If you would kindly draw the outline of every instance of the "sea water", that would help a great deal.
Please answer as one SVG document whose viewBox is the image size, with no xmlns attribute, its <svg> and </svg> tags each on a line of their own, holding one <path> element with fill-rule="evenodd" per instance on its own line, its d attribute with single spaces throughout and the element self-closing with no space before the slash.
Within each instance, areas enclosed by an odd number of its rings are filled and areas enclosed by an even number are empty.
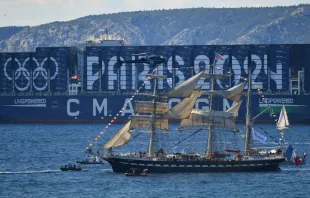
<svg viewBox="0 0 310 198">
<path fill-rule="evenodd" d="M 1 124 L 0 129 L 0 197 L 111 197 L 115 198 L 124 197 L 205 197 L 310 197 L 310 162 L 308 157 L 305 165 L 298 166 L 292 165 L 281 166 L 281 172 L 227 173 L 197 173 L 151 174 L 147 177 L 127 177 L 122 174 L 114 173 L 108 163 L 101 165 L 82 165 L 83 170 L 79 172 L 63 172 L 58 168 L 63 165 L 84 159 L 85 155 L 84 150 L 103 130 L 105 124 Z M 177 131 L 177 125 L 172 123 L 170 133 L 158 136 L 158 146 L 166 148 L 168 152 L 204 152 L 207 137 L 207 133 L 202 131 L 190 137 L 195 131 Z M 310 154 L 310 127 L 306 125 L 293 124 L 290 132 L 285 133 L 285 138 L 300 155 L 304 152 Z M 224 135 L 224 133 L 218 137 L 218 141 L 231 149 L 243 147 L 242 135 L 244 130 L 242 125 L 238 125 L 240 133 Z M 116 151 L 121 152 L 146 151 L 148 141 L 147 134 L 136 136 L 133 132 L 131 143 Z M 268 137 L 267 141 L 268 145 L 276 146 L 276 141 L 280 136 L 276 130 L 274 124 L 257 124 L 255 129 Z M 114 123 L 98 141 L 98 145 L 102 145 L 123 125 Z"/>
</svg>

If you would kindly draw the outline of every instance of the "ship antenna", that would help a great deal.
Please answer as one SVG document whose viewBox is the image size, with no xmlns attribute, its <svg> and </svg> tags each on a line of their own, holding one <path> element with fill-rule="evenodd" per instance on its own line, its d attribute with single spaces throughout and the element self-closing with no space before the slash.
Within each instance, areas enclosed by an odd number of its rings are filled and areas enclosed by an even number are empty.
<svg viewBox="0 0 310 198">
<path fill-rule="evenodd" d="M 246 131 L 245 144 L 244 151 L 245 149 L 245 154 L 248 155 L 250 154 L 250 141 L 252 128 L 251 123 L 252 125 L 251 120 L 250 106 L 251 102 L 251 87 L 252 81 L 251 64 L 251 54 L 249 51 L 248 58 L 248 87 L 247 96 L 246 113 Z"/>
</svg>

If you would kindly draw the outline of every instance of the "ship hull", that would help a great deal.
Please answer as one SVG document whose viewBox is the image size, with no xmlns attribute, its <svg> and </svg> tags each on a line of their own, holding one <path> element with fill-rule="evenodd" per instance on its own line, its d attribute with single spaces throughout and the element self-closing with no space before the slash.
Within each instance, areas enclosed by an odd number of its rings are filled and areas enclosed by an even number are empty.
<svg viewBox="0 0 310 198">
<path fill-rule="evenodd" d="M 251 52 L 252 63 L 255 67 L 252 77 L 253 83 L 252 90 L 257 94 L 252 97 L 251 108 L 253 117 L 267 108 L 272 107 L 255 120 L 261 122 L 274 122 L 279 115 L 281 106 L 285 104 L 290 122 L 310 122 L 310 85 L 309 81 L 310 77 L 310 44 L 250 45 L 224 45 L 144 46 L 120 46 L 117 40 L 114 46 L 95 45 L 86 45 L 81 51 L 75 47 L 37 47 L 34 52 L 10 52 L 0 53 L 0 123 L 29 123 L 108 122 L 116 116 L 118 121 L 126 121 L 133 113 L 133 105 L 130 100 L 136 91 L 145 92 L 152 90 L 151 79 L 145 78 L 145 74 L 152 72 L 147 64 L 136 63 L 116 64 L 118 60 L 137 61 L 140 57 L 136 53 L 155 53 L 154 55 L 161 56 L 167 60 L 167 64 L 159 67 L 160 74 L 168 78 L 158 80 L 158 92 L 165 93 L 204 69 L 213 62 L 213 54 L 220 53 L 222 59 L 216 62 L 216 73 L 231 74 L 229 79 L 217 79 L 214 88 L 220 90 L 237 85 L 247 76 L 249 52 Z M 229 109 L 233 104 L 232 100 L 214 98 L 214 109 L 220 111 Z M 209 96 L 202 95 L 195 103 L 195 109 L 209 109 Z M 210 80 L 200 79 L 197 84 L 205 92 L 210 89 Z M 237 121 L 245 121 L 245 108 L 244 102 L 239 111 Z M 172 106 L 180 102 L 182 98 L 170 98 L 168 102 Z M 119 113 L 123 107 L 123 111 Z"/>
<path fill-rule="evenodd" d="M 212 160 L 196 161 L 169 161 L 165 160 L 161 161 L 153 161 L 145 159 L 139 158 L 132 158 L 112 156 L 103 158 L 112 165 L 113 172 L 120 173 L 124 173 L 130 169 L 134 168 L 143 170 L 147 168 L 149 173 L 177 173 L 190 172 L 194 173 L 213 172 L 257 172 L 278 171 L 280 170 L 279 163 L 283 162 L 285 158 L 276 159 L 260 160 L 238 161 L 218 161 Z"/>
<path fill-rule="evenodd" d="M 116 122 L 125 122 L 134 112 L 134 103 L 130 101 L 130 105 L 124 105 L 129 101 L 132 95 L 90 96 L 43 96 L 39 97 L 31 96 L 26 97 L 16 96 L 10 96 L 0 97 L 0 123 L 73 123 L 110 122 L 118 114 Z M 310 123 L 310 107 L 309 103 L 310 99 L 310 95 L 304 96 L 285 96 L 280 95 L 276 96 L 266 95 L 264 102 L 261 97 L 256 95 L 252 97 L 251 106 L 252 115 L 256 115 L 260 113 L 270 106 L 272 109 L 272 113 L 268 110 L 256 119 L 256 122 L 275 122 L 275 120 L 279 115 L 283 101 L 286 102 L 286 106 L 290 122 L 297 122 Z M 214 107 L 218 110 L 226 110 L 232 106 L 232 103 L 223 98 L 219 100 L 214 100 Z M 240 108 L 237 120 L 237 122 L 244 122 L 245 118 L 245 107 L 244 105 Z M 194 106 L 200 109 L 208 109 L 208 104 L 200 101 Z M 179 101 L 179 98 L 171 98 L 168 101 L 171 106 L 178 104 L 174 101 Z M 120 114 L 120 111 L 124 106 L 126 107 Z M 207 100 L 207 98 L 202 97 L 202 101 Z"/>
</svg>

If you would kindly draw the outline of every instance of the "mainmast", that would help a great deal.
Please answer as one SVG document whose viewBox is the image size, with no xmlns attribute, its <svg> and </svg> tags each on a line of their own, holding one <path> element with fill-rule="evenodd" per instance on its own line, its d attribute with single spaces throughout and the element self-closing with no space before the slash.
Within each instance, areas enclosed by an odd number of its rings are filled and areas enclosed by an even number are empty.
<svg viewBox="0 0 310 198">
<path fill-rule="evenodd" d="M 208 138 L 207 149 L 206 156 L 210 157 L 208 158 L 211 159 L 212 159 L 213 148 L 214 134 L 213 130 L 213 126 L 209 126 L 208 129 Z M 211 77 L 211 93 L 209 97 L 209 111 L 211 112 L 213 109 L 213 99 L 214 83 L 214 79 L 215 78 Z M 215 58 L 213 64 L 210 65 L 210 73 L 213 74 L 214 74 L 214 72 L 215 60 L 216 62 Z"/>
<path fill-rule="evenodd" d="M 249 51 L 248 60 L 248 87 L 247 96 L 246 113 L 246 131 L 245 144 L 244 151 L 247 156 L 250 152 L 250 142 L 252 126 L 251 125 L 251 115 L 250 111 L 251 97 L 251 87 L 252 81 L 251 64 L 251 55 Z"/>
</svg>

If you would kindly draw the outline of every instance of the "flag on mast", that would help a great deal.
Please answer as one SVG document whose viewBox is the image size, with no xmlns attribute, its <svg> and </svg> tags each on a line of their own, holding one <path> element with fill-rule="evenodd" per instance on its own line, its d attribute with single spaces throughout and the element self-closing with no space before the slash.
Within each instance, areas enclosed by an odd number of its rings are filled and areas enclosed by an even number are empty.
<svg viewBox="0 0 310 198">
<path fill-rule="evenodd" d="M 263 144 L 266 144 L 267 137 L 266 137 L 258 132 L 253 128 L 252 129 L 252 133 L 253 139 L 258 141 Z"/>
<path fill-rule="evenodd" d="M 218 60 L 223 60 L 223 56 L 221 54 L 215 53 L 215 59 Z"/>
<path fill-rule="evenodd" d="M 286 158 L 289 159 L 290 159 L 293 153 L 293 148 L 290 144 L 287 148 L 285 155 Z"/>
<path fill-rule="evenodd" d="M 78 76 L 76 75 L 74 76 L 72 76 L 71 79 L 74 80 L 78 80 Z"/>
</svg>

